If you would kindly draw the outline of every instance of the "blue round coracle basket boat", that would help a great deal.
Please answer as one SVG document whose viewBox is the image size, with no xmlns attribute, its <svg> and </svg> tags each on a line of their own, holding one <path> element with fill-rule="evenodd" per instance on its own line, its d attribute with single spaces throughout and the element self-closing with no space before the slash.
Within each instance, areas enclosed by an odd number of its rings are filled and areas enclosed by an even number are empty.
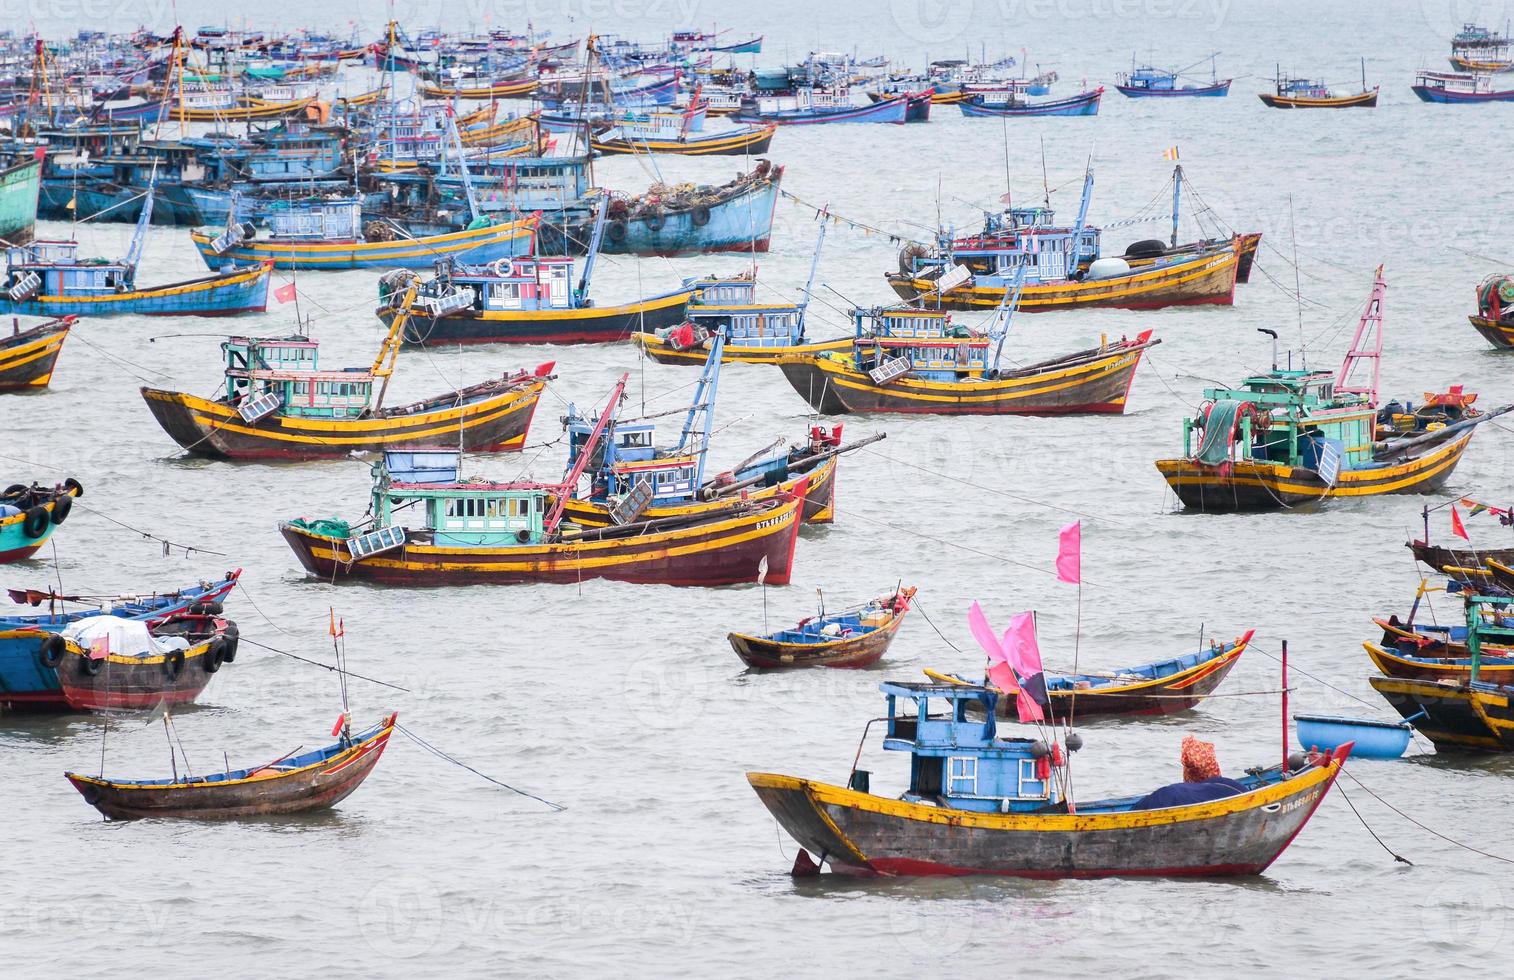
<svg viewBox="0 0 1514 980">
<path fill-rule="evenodd" d="M 1303 747 L 1327 751 L 1349 742 L 1355 742 L 1350 756 L 1361 758 L 1396 759 L 1402 756 L 1408 745 L 1412 731 L 1411 725 L 1401 722 L 1390 722 L 1335 716 L 1311 715 L 1294 715 L 1299 742 Z"/>
</svg>

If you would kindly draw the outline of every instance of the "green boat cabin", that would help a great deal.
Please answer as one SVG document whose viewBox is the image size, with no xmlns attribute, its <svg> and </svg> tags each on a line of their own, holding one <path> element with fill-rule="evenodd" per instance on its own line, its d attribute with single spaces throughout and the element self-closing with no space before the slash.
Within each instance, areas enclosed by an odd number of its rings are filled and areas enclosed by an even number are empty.
<svg viewBox="0 0 1514 980">
<path fill-rule="evenodd" d="M 222 344 L 225 363 L 226 400 L 243 408 L 243 418 L 252 422 L 279 409 L 283 415 L 304 418 L 352 419 L 362 416 L 368 409 L 373 391 L 374 376 L 366 368 L 349 368 L 325 372 L 318 369 L 318 342 L 300 335 L 282 338 L 232 337 Z"/>
</svg>

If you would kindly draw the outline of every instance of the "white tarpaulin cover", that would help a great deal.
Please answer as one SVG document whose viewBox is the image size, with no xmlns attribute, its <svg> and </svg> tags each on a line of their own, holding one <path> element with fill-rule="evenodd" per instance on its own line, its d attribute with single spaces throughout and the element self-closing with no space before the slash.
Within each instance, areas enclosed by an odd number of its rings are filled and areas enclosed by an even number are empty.
<svg viewBox="0 0 1514 980">
<path fill-rule="evenodd" d="M 159 656 L 169 651 L 187 649 L 189 645 L 185 638 L 174 636 L 154 638 L 145 623 L 116 616 L 102 615 L 81 619 L 69 625 L 62 634 L 66 640 L 88 650 L 94 642 L 104 637 L 109 637 L 109 654 L 119 656 Z"/>
</svg>

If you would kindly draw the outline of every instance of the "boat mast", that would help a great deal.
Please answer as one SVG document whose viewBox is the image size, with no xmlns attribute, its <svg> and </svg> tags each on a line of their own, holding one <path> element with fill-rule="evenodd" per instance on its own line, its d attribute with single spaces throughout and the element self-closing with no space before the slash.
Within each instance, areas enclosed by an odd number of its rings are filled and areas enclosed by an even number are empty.
<svg viewBox="0 0 1514 980">
<path fill-rule="evenodd" d="M 455 111 L 453 103 L 449 101 L 445 108 L 449 140 L 458 157 L 458 164 L 470 214 L 470 227 L 481 218 L 474 188 L 468 166 L 465 153 L 455 121 Z M 442 168 L 445 173 L 445 159 Z"/>
<path fill-rule="evenodd" d="M 582 446 L 572 467 L 559 488 L 552 508 L 544 521 L 544 530 L 548 535 L 555 531 L 562 518 L 566 503 L 588 463 L 599 440 L 603 437 L 626 386 L 630 374 L 624 372 L 612 390 L 610 398 L 604 410 Z"/>
<path fill-rule="evenodd" d="M 129 274 L 133 275 L 145 245 L 145 240 L 152 215 L 155 196 L 155 185 L 157 161 L 155 157 L 151 170 L 142 210 L 132 236 L 126 256 L 123 263 L 128 270 Z"/>
<path fill-rule="evenodd" d="M 1372 293 L 1357 326 L 1352 343 L 1336 379 L 1335 388 L 1337 393 L 1350 393 L 1364 395 L 1372 407 L 1377 404 L 1381 357 L 1383 320 L 1382 307 L 1386 286 L 1383 276 L 1383 266 L 1378 266 Z M 1364 362 L 1370 362 L 1371 381 L 1369 386 L 1352 380 L 1360 365 L 1365 370 Z"/>
<path fill-rule="evenodd" d="M 375 411 L 381 408 L 400 348 L 403 331 L 409 320 L 411 307 L 415 300 L 417 289 L 417 280 L 412 279 L 400 301 L 395 315 L 391 321 L 389 330 L 370 370 L 371 376 L 383 379 L 373 407 Z"/>
<path fill-rule="evenodd" d="M 703 468 L 711 430 L 724 344 L 724 332 L 716 330 L 712 335 L 710 351 L 697 385 L 695 395 L 678 442 L 673 451 L 677 453 L 689 451 L 697 420 L 701 423 L 699 428 L 698 465 L 695 482 L 696 486 L 702 483 Z"/>
<path fill-rule="evenodd" d="M 1174 167 L 1173 183 L 1172 231 L 1171 235 L 1170 246 L 1175 248 L 1178 243 L 1180 208 L 1180 200 L 1183 172 L 1182 168 L 1179 164 Z"/>
<path fill-rule="evenodd" d="M 601 245 L 610 203 L 609 193 L 607 189 L 603 194 L 601 203 L 597 211 L 589 245 L 577 289 L 578 295 L 578 306 L 585 305 L 592 274 Z"/>
<path fill-rule="evenodd" d="M 828 222 L 828 203 L 823 207 L 819 218 L 820 224 L 810 269 L 803 294 L 803 299 L 799 307 L 799 316 L 798 320 L 799 336 L 804 336 L 804 321 L 808 305 L 811 299 L 813 285 L 816 275 L 823 242 Z"/>
</svg>

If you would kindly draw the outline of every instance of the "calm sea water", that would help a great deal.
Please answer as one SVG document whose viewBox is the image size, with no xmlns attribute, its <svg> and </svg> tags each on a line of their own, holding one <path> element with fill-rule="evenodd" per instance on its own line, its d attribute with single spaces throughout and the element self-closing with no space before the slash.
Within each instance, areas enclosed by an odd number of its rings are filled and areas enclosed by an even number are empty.
<svg viewBox="0 0 1514 980">
<path fill-rule="evenodd" d="M 750 768 L 843 780 L 882 678 L 918 678 L 922 667 L 976 671 L 963 613 L 978 598 L 996 621 L 1034 607 L 1048 663 L 1071 665 L 1077 593 L 1050 575 L 1057 527 L 1081 516 L 1085 540 L 1081 665 L 1098 669 L 1140 663 L 1255 627 L 1258 639 L 1221 690 L 1275 692 L 1283 638 L 1297 668 L 1294 710 L 1388 715 L 1366 683 L 1370 616 L 1405 611 L 1418 578 L 1402 541 L 1419 526 L 1420 498 L 1389 498 L 1234 518 L 1177 513 L 1151 462 L 1181 449 L 1181 421 L 1206 387 L 1267 366 L 1266 326 L 1321 368 L 1337 365 L 1379 263 L 1389 276 L 1383 392 L 1411 398 L 1460 382 L 1494 405 L 1514 396 L 1508 368 L 1465 324 L 1476 282 L 1514 257 L 1487 149 L 1509 125 L 1514 107 L 1425 107 L 1407 91 L 1416 67 L 1437 67 L 1463 18 L 1503 21 L 1502 6 L 1429 1 L 1329 7 L 1199 0 L 805 3 L 586 2 L 395 6 L 402 20 L 455 27 L 508 25 L 650 36 L 689 23 L 767 35 L 766 65 L 822 47 L 911 59 L 1011 51 L 1062 73 L 1057 92 L 1112 79 L 1133 54 L 1182 67 L 1219 50 L 1222 74 L 1237 77 L 1230 99 L 1157 102 L 1108 97 L 1098 118 L 977 122 L 938 107 L 928 127 L 839 126 L 780 132 L 772 152 L 793 195 L 905 237 L 942 219 L 966 228 L 1010 186 L 1023 200 L 1043 193 L 1070 218 L 1086 159 L 1098 173 L 1091 221 L 1105 225 L 1163 205 L 1172 145 L 1201 196 L 1233 226 L 1265 232 L 1261 270 L 1231 309 L 1077 313 L 1016 320 L 1012 358 L 1024 362 L 1150 327 L 1164 341 L 1141 368 L 1127 415 L 1099 420 L 868 418 L 846 422 L 849 436 L 886 430 L 889 439 L 841 464 L 838 523 L 802 533 L 793 585 L 766 593 L 773 623 L 903 582 L 919 585 L 922 615 L 913 616 L 877 671 L 746 675 L 723 636 L 763 624 L 764 596 L 756 587 L 706 591 L 608 584 L 411 591 L 308 583 L 274 528 L 281 518 L 362 512 L 368 485 L 366 461 L 246 466 L 181 458 L 141 403 L 139 385 L 215 391 L 221 328 L 271 333 L 294 327 L 292 306 L 234 322 L 119 319 L 81 324 L 47 393 L 0 399 L 0 463 L 6 479 L 79 477 L 88 493 L 43 560 L 6 568 L 3 584 L 99 591 L 176 586 L 241 566 L 247 588 L 228 605 L 249 639 L 311 658 L 329 658 L 328 609 L 345 619 L 351 669 L 407 689 L 351 683 L 359 724 L 394 708 L 415 731 L 486 774 L 567 805 L 556 814 L 396 740 L 369 782 L 335 811 L 310 818 L 225 824 L 103 823 L 60 776 L 72 767 L 143 777 L 169 771 L 162 730 L 139 719 L 51 718 L 0 716 L 0 833 L 8 842 L 0 937 L 10 975 L 138 973 L 181 975 L 813 974 L 911 970 L 995 971 L 1405 974 L 1408 963 L 1475 971 L 1514 939 L 1507 868 L 1417 831 L 1343 779 L 1362 816 L 1414 866 L 1395 863 L 1364 831 L 1337 791 L 1267 875 L 1245 881 L 792 881 L 794 849 L 745 784 Z M 332 674 L 249 646 L 176 725 L 195 769 L 251 764 L 327 740 L 341 701 Z M 1224 697 L 1177 719 L 1088 725 L 1077 781 L 1084 795 L 1138 792 L 1177 778 L 1182 735 L 1212 739 L 1228 771 L 1277 759 L 1278 697 Z M 538 412 L 532 446 L 553 441 L 566 402 L 598 403 L 620 372 L 632 371 L 632 408 L 660 411 L 684 404 L 692 371 L 639 362 L 628 346 L 405 352 L 391 397 L 402 400 L 554 358 L 561 376 Z M 1386 800 L 1450 836 L 1502 850 L 1511 763 L 1417 755 L 1400 763 L 1353 763 L 1351 771 Z M 722 374 L 716 465 L 803 430 L 805 405 L 773 369 L 735 365 Z M 371 272 L 301 276 L 302 305 L 329 365 L 368 364 L 380 339 Z M 845 303 L 887 303 L 897 243 L 839 226 L 824 245 L 816 333 L 842 332 Z M 1284 114 L 1257 102 L 1275 64 L 1349 85 L 1363 55 L 1383 98 L 1377 111 Z M 742 258 L 610 259 L 596 271 L 595 296 L 610 303 L 747 263 Z M 783 201 L 759 275 L 776 295 L 798 295 L 814 243 L 813 212 Z M 11 28 L 173 23 L 165 3 L 8 9 Z M 742 160 L 598 161 L 601 184 L 636 191 L 655 180 L 714 182 L 734 175 Z M 1497 423 L 1480 429 L 1448 492 L 1508 497 L 1510 432 Z M 324 3 L 267 11 L 276 24 L 378 30 L 385 5 Z M 184 230 L 154 231 L 141 279 L 164 282 L 202 273 Z M 481 475 L 559 474 L 561 445 L 467 465 Z M 874 742 L 862 754 L 880 792 L 902 788 L 907 766 Z M 120 255 L 130 229 L 88 225 L 74 229 L 90 253 Z M 186 24 L 225 22 L 221 5 L 179 3 Z M 1109 245 L 1165 234 L 1161 221 L 1109 232 Z M 169 555 L 122 524 L 192 547 Z"/>
</svg>

